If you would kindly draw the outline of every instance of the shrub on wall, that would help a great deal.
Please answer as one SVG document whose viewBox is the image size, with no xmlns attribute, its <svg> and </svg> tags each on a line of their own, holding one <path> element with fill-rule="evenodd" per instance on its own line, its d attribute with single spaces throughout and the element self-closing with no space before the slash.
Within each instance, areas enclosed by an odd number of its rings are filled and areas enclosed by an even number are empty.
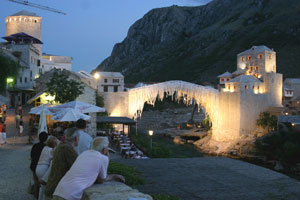
<svg viewBox="0 0 300 200">
<path fill-rule="evenodd" d="M 4 91 L 6 87 L 7 82 L 7 78 L 13 78 L 14 82 L 16 79 L 19 68 L 19 64 L 8 58 L 0 54 L 0 74 L 1 72 L 0 81 L 0 92 Z"/>
<path fill-rule="evenodd" d="M 264 128 L 268 128 L 268 131 L 275 130 L 276 130 L 277 126 L 277 117 L 273 115 L 272 115 L 268 112 L 262 112 L 261 114 L 260 112 L 259 118 L 256 122 L 257 126 L 260 126 Z"/>
</svg>

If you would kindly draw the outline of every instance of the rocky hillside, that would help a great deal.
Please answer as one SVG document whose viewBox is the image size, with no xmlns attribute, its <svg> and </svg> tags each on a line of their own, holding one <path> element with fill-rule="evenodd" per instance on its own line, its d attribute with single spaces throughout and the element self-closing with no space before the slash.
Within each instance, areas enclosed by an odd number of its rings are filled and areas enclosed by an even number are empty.
<svg viewBox="0 0 300 200">
<path fill-rule="evenodd" d="M 216 82 L 216 76 L 227 70 L 232 71 L 236 70 L 236 54 L 249 48 L 253 45 L 265 45 L 277 51 L 277 70 L 286 77 L 300 77 L 300 0 L 214 0 L 207 5 L 195 7 L 182 7 L 174 6 L 152 10 L 130 27 L 127 37 L 121 43 L 117 43 L 114 47 L 111 56 L 104 60 L 96 69 L 106 71 L 121 71 L 126 77 L 126 83 L 134 83 L 140 81 L 161 81 L 178 79 L 198 83 L 207 81 Z"/>
</svg>

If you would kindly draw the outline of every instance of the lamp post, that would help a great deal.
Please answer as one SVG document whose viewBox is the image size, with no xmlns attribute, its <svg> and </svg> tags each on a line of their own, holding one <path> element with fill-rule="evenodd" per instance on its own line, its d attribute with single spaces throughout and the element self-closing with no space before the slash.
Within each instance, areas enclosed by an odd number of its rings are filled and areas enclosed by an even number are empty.
<svg viewBox="0 0 300 200">
<path fill-rule="evenodd" d="M 96 85 L 97 83 L 96 89 L 98 94 L 98 84 L 100 77 L 100 75 L 97 71 L 94 75 L 94 77 L 96 80 Z"/>
<path fill-rule="evenodd" d="M 149 130 L 149 133 L 148 131 L 150 138 L 150 150 L 152 150 L 152 142 L 153 130 Z"/>
</svg>

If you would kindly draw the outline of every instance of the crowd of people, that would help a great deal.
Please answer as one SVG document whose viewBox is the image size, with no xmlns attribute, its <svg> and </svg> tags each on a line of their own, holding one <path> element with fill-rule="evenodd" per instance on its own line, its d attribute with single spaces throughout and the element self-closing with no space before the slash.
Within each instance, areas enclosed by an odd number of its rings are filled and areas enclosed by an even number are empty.
<svg viewBox="0 0 300 200">
<path fill-rule="evenodd" d="M 86 121 L 80 119 L 75 123 L 75 127 L 67 128 L 64 132 L 62 136 L 58 139 L 57 135 L 49 135 L 45 132 L 41 132 L 39 135 L 39 143 L 34 144 L 31 150 L 31 161 L 30 168 L 32 172 L 36 190 L 35 195 L 38 199 L 53 200 L 60 200 L 64 199 L 69 200 L 77 200 L 82 199 L 83 191 L 95 183 L 103 183 L 104 181 L 113 180 L 122 182 L 126 182 L 123 176 L 114 174 L 110 175 L 107 174 L 109 159 L 109 141 L 107 137 L 97 137 L 93 139 L 91 136 L 84 131 L 86 127 Z"/>
</svg>

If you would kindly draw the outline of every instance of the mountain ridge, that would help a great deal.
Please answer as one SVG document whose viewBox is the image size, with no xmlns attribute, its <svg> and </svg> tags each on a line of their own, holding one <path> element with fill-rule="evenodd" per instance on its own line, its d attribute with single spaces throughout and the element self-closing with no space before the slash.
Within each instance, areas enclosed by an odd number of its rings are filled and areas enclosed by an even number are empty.
<svg viewBox="0 0 300 200">
<path fill-rule="evenodd" d="M 194 7 L 183 7 L 175 6 L 153 9 L 146 14 L 129 28 L 127 37 L 122 42 L 115 45 L 111 55 L 102 62 L 95 70 L 110 71 L 121 71 L 125 76 L 126 82 L 131 83 L 142 81 L 153 81 L 157 82 L 176 79 L 202 84 L 204 81 L 217 82 L 216 76 L 226 71 L 234 71 L 236 67 L 236 55 L 254 45 L 265 45 L 277 51 L 277 68 L 279 73 L 283 73 L 285 77 L 295 77 L 300 76 L 300 69 L 298 65 L 300 61 L 300 41 L 299 37 L 300 31 L 300 3 L 295 0 L 288 0 L 284 1 L 278 0 L 214 0 L 206 5 Z"/>
</svg>

